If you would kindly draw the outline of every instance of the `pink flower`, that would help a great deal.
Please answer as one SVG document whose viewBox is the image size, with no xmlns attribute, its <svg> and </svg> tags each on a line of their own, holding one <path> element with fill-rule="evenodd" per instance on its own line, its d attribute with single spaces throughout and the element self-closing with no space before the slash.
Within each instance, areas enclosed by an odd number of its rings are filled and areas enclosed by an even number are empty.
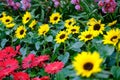
<svg viewBox="0 0 120 80">
<path fill-rule="evenodd" d="M 105 13 L 113 13 L 115 11 L 117 4 L 115 1 L 116 0 L 103 0 L 105 1 L 100 0 L 98 4 L 98 6 L 100 6 L 101 7 L 102 5 L 102 11 Z"/>
<path fill-rule="evenodd" d="M 38 77 L 31 79 L 33 80 L 50 80 L 49 76 L 44 76 L 40 78 Z"/>
<path fill-rule="evenodd" d="M 79 11 L 80 9 L 81 11 L 81 8 L 79 4 L 77 5 L 75 5 L 75 9 Z"/>
<path fill-rule="evenodd" d="M 43 55 L 36 57 L 33 61 L 32 66 L 36 66 L 43 62 L 47 60 L 49 60 L 49 55 Z"/>
<path fill-rule="evenodd" d="M 14 80 L 30 80 L 30 78 L 28 74 L 24 72 L 16 72 L 18 73 L 13 73 Z"/>
<path fill-rule="evenodd" d="M 23 59 L 22 64 L 23 69 L 30 68 L 32 67 L 32 63 L 35 58 L 35 55 L 33 54 L 29 54 L 28 56 Z"/>
<path fill-rule="evenodd" d="M 45 68 L 45 72 L 46 72 L 50 74 L 55 74 L 59 72 L 64 66 L 64 63 L 62 62 L 57 61 L 52 63 L 47 64 Z"/>
</svg>

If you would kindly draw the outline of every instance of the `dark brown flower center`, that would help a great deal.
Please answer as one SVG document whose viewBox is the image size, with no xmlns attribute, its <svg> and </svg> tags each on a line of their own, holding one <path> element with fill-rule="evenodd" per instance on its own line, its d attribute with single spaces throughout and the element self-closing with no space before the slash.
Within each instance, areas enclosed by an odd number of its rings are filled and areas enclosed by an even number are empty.
<svg viewBox="0 0 120 80">
<path fill-rule="evenodd" d="M 61 39 L 65 38 L 65 34 L 63 34 L 60 36 L 60 40 Z"/>
<path fill-rule="evenodd" d="M 85 36 L 87 37 L 85 38 L 91 38 L 93 36 L 90 34 Z"/>
<path fill-rule="evenodd" d="M 6 22 L 9 22 L 11 20 L 7 19 L 6 18 Z"/>
<path fill-rule="evenodd" d="M 89 71 L 93 69 L 93 64 L 89 62 L 88 62 L 84 64 L 83 67 L 84 69 Z"/>
<path fill-rule="evenodd" d="M 29 20 L 31 18 L 27 17 L 26 20 Z"/>
<path fill-rule="evenodd" d="M 100 25 L 99 24 L 95 24 L 94 26 L 94 30 L 100 30 Z"/>
<path fill-rule="evenodd" d="M 21 30 L 20 33 L 21 36 L 24 32 L 24 30 Z"/>
<path fill-rule="evenodd" d="M 113 40 L 117 39 L 117 36 L 113 36 L 111 39 L 111 41 L 115 41 Z"/>
<path fill-rule="evenodd" d="M 54 17 L 54 20 L 57 20 L 58 18 L 59 17 Z"/>
<path fill-rule="evenodd" d="M 72 22 L 71 21 L 67 24 L 71 25 Z"/>
<path fill-rule="evenodd" d="M 77 30 L 75 29 L 70 30 L 73 32 L 74 32 Z"/>
<path fill-rule="evenodd" d="M 4 17 L 2 16 L 4 15 L 0 15 L 0 18 Z"/>
</svg>

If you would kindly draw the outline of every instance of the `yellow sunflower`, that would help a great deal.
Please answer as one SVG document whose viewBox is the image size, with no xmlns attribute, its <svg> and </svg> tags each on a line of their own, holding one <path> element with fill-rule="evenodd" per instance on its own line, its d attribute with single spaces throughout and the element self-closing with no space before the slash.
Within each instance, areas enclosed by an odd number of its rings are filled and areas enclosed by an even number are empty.
<svg viewBox="0 0 120 80">
<path fill-rule="evenodd" d="M 15 23 L 9 23 L 11 24 L 7 24 L 6 27 L 7 28 L 11 28 L 15 26 Z"/>
<path fill-rule="evenodd" d="M 116 24 L 117 22 L 117 20 L 113 20 L 115 21 L 109 23 L 107 26 L 112 26 Z"/>
<path fill-rule="evenodd" d="M 88 30 L 95 31 L 98 36 L 100 33 L 103 34 L 103 32 L 105 24 L 101 24 L 101 20 L 97 21 L 98 20 L 94 20 L 89 22 L 90 26 L 89 24 L 88 28 L 89 26 Z"/>
<path fill-rule="evenodd" d="M 78 36 L 79 39 L 85 41 L 85 42 L 92 39 L 98 35 L 93 31 L 85 31 L 80 33 L 82 34 Z"/>
<path fill-rule="evenodd" d="M 68 30 L 66 30 L 68 33 L 69 34 L 73 33 L 71 34 L 79 33 L 80 26 L 72 26 L 70 27 L 66 29 Z"/>
<path fill-rule="evenodd" d="M 34 20 L 30 23 L 29 27 L 32 29 L 34 29 L 34 28 L 37 23 L 37 22 L 38 21 Z"/>
<path fill-rule="evenodd" d="M 118 48 L 117 46 L 119 52 L 120 50 L 120 41 L 118 44 Z"/>
<path fill-rule="evenodd" d="M 29 22 L 31 18 L 31 16 L 30 12 L 26 12 L 22 18 L 22 23 L 25 24 Z"/>
<path fill-rule="evenodd" d="M 10 16 L 5 16 L 5 18 L 4 16 L 2 20 L 3 24 L 8 25 L 8 24 L 13 22 L 13 18 Z"/>
<path fill-rule="evenodd" d="M 70 18 L 72 19 L 65 20 L 64 26 L 67 28 L 68 28 L 74 25 L 76 22 L 74 18 Z"/>
<path fill-rule="evenodd" d="M 45 37 L 45 35 L 49 30 L 50 29 L 48 24 L 43 24 L 39 27 L 38 32 L 39 35 L 44 35 Z"/>
<path fill-rule="evenodd" d="M 81 75 L 83 77 L 89 77 L 93 74 L 101 71 L 101 70 L 100 66 L 103 61 L 102 57 L 101 59 L 99 53 L 97 52 L 92 52 L 94 53 L 88 52 L 81 52 L 81 54 L 78 54 L 78 55 L 74 57 L 74 61 L 72 63 L 73 66 L 77 74 L 77 75 Z"/>
<path fill-rule="evenodd" d="M 89 26 L 93 24 L 96 22 L 98 21 L 94 18 L 92 18 L 88 20 L 90 21 L 87 22 L 87 26 Z M 91 24 L 91 23 L 92 23 L 92 24 Z"/>
<path fill-rule="evenodd" d="M 60 20 L 61 16 L 60 13 L 56 12 L 57 13 L 53 13 L 50 17 L 50 23 L 55 24 L 57 24 Z"/>
<path fill-rule="evenodd" d="M 3 11 L 0 15 L 0 22 L 6 15 L 5 11 L 4 13 Z"/>
<path fill-rule="evenodd" d="M 113 29 L 107 32 L 107 35 L 104 35 L 104 38 L 103 43 L 106 44 L 113 44 L 115 46 L 118 42 L 120 38 L 120 29 L 116 28 L 118 29 Z"/>
<path fill-rule="evenodd" d="M 23 26 L 19 26 L 15 32 L 15 36 L 20 39 L 24 38 L 26 35 L 26 31 L 27 31 L 25 27 Z"/>
<path fill-rule="evenodd" d="M 65 31 L 60 31 L 56 36 L 56 37 L 55 39 L 56 43 L 61 43 L 65 41 L 68 37 L 68 33 Z"/>
</svg>

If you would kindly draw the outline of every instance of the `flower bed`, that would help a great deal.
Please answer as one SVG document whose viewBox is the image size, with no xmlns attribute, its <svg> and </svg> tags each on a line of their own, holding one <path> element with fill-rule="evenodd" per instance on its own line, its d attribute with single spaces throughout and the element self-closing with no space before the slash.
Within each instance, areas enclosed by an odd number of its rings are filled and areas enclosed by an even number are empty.
<svg viewBox="0 0 120 80">
<path fill-rule="evenodd" d="M 120 38 L 120 23 L 119 25 L 120 19 L 120 1 L 116 0 L 58 0 L 8 0 L 4 1 L 1 0 L 0 7 L 0 80 L 82 80 L 105 79 L 103 80 L 110 79 L 119 80 L 120 78 Z"/>
</svg>

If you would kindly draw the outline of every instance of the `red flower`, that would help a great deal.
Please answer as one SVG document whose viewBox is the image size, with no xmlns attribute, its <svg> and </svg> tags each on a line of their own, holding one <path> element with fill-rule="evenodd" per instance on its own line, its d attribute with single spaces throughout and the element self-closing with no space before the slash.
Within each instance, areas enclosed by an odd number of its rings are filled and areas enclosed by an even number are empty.
<svg viewBox="0 0 120 80">
<path fill-rule="evenodd" d="M 0 50 L 0 61 L 4 61 L 4 60 L 9 58 L 7 54 L 3 52 L 5 51 L 4 50 Z"/>
<path fill-rule="evenodd" d="M 24 72 L 16 72 L 18 73 L 13 73 L 14 80 L 30 80 L 30 78 L 28 74 Z"/>
<path fill-rule="evenodd" d="M 20 56 L 21 53 L 19 51 L 21 46 L 19 45 L 17 46 L 16 47 L 16 54 L 17 52 Z"/>
<path fill-rule="evenodd" d="M 7 54 L 7 57 L 8 55 L 11 59 L 11 57 L 15 57 L 17 53 L 16 52 L 13 47 L 9 46 L 10 47 L 5 47 L 7 48 L 3 49 L 5 54 Z"/>
<path fill-rule="evenodd" d="M 58 73 L 64 66 L 64 63 L 62 62 L 57 61 L 52 63 L 47 64 L 45 68 L 45 72 L 52 74 Z"/>
<path fill-rule="evenodd" d="M 18 62 L 17 60 L 13 59 L 9 59 L 11 58 L 7 59 L 2 63 L 3 65 L 3 66 L 0 71 L 0 77 L 9 75 L 9 74 L 15 70 L 19 67 Z"/>
<path fill-rule="evenodd" d="M 22 62 L 22 65 L 23 69 L 30 68 L 32 67 L 32 63 L 35 58 L 35 55 L 33 54 L 29 54 L 27 57 L 26 56 Z"/>
<path fill-rule="evenodd" d="M 33 61 L 32 66 L 36 66 L 43 62 L 47 60 L 49 60 L 49 55 L 43 55 L 36 57 Z"/>
<path fill-rule="evenodd" d="M 49 76 L 44 76 L 40 78 L 37 77 L 32 79 L 33 80 L 50 80 Z"/>
<path fill-rule="evenodd" d="M 44 76 L 39 79 L 40 80 L 50 80 L 49 76 Z"/>
</svg>

